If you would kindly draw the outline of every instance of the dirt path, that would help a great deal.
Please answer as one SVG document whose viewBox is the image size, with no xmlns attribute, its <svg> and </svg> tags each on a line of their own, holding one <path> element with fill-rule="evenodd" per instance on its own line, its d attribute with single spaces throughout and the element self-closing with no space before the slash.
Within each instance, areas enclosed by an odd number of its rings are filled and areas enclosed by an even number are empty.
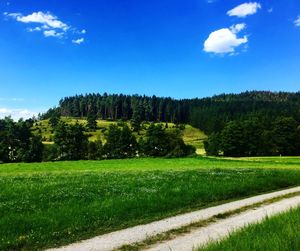
<svg viewBox="0 0 300 251">
<path fill-rule="evenodd" d="M 116 249 L 124 245 L 133 244 L 154 236 L 168 231 L 174 229 L 178 229 L 196 222 L 206 220 L 219 214 L 223 214 L 229 212 L 248 206 L 278 197 L 298 192 L 300 192 L 300 186 L 295 188 L 289 189 L 257 196 L 201 210 L 172 217 L 158 221 L 149 224 L 141 225 L 107 234 L 59 248 L 49 250 L 56 251 L 85 251 L 92 250 L 107 251 Z M 266 216 L 265 211 L 267 208 L 271 212 L 278 212 L 289 209 L 292 206 L 300 204 L 300 196 L 294 198 L 288 199 L 266 206 L 262 207 L 262 209 L 241 214 L 237 216 L 231 217 L 225 220 L 217 221 L 221 224 L 228 225 L 229 229 L 224 231 L 227 233 L 232 228 L 236 228 L 247 223 L 247 216 L 249 220 L 255 221 L 257 216 L 258 220 Z M 203 241 L 214 237 L 214 229 L 213 224 L 194 232 L 189 235 L 181 236 L 168 242 L 154 246 L 151 250 L 170 250 L 170 246 L 174 250 L 192 250 L 193 246 L 201 245 Z M 229 219 L 233 219 L 241 224 L 237 226 L 231 224 Z M 194 238 L 198 240 L 202 240 L 202 242 L 196 241 L 192 241 Z M 236 217 L 244 217 L 239 221 Z M 223 233 L 215 233 L 217 237 Z M 273 204 L 277 207 L 273 210 L 272 208 Z M 205 235 L 205 229 L 210 229 Z M 198 237 L 202 234 L 207 237 Z M 256 212 L 261 212 L 261 214 L 253 214 Z M 187 248 L 183 248 L 185 244 Z M 175 247 L 181 247 L 178 249 Z"/>
<path fill-rule="evenodd" d="M 201 228 L 186 235 L 181 236 L 173 240 L 167 241 L 163 243 L 157 244 L 151 247 L 143 250 L 152 251 L 192 251 L 198 247 L 203 246 L 209 242 L 218 240 L 226 237 L 229 233 L 239 229 L 249 224 L 254 223 L 260 222 L 268 216 L 270 216 L 287 211 L 292 208 L 300 206 L 300 195 L 292 198 L 287 199 L 268 205 L 260 207 L 254 210 L 253 209 L 242 213 L 238 215 L 221 220 L 206 227 Z"/>
</svg>

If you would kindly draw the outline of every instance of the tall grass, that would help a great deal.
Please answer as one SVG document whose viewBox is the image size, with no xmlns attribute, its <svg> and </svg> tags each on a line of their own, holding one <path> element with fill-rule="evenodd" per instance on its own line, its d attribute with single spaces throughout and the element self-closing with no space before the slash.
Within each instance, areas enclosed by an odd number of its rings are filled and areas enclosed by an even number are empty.
<svg viewBox="0 0 300 251">
<path fill-rule="evenodd" d="M 251 251 L 255 250 L 260 251 L 260 250 L 273 251 L 296 251 L 300 250 L 300 208 L 288 212 L 268 219 L 260 224 L 251 225 L 247 227 L 240 231 L 231 234 L 229 238 L 223 241 L 217 243 L 211 244 L 207 247 L 199 250 L 204 251 L 220 251 L 218 250 L 227 251 Z"/>
<path fill-rule="evenodd" d="M 33 250 L 60 245 L 142 223 L 148 222 L 176 214 L 225 202 L 231 200 L 300 184 L 300 171 L 295 164 L 278 164 L 279 169 L 264 168 L 265 163 L 199 158 L 188 158 L 186 159 L 142 159 L 99 161 L 89 161 L 25 164 L 6 164 L 0 165 L 0 250 Z"/>
</svg>

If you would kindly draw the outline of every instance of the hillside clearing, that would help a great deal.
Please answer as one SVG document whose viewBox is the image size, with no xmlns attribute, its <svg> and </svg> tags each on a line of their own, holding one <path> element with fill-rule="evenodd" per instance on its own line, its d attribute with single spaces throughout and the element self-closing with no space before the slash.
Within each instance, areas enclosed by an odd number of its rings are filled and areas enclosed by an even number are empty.
<svg viewBox="0 0 300 251">
<path fill-rule="evenodd" d="M 184 125 L 184 129 L 182 130 L 182 134 L 184 142 L 191 145 L 195 146 L 198 154 L 205 154 L 203 142 L 207 137 L 204 132 L 190 125 Z M 42 120 L 35 123 L 32 129 L 35 134 L 41 134 L 42 138 L 44 144 L 53 144 L 53 139 L 54 133 L 52 129 L 48 119 L 46 120 Z M 90 141 L 100 140 L 105 143 L 105 133 L 109 126 L 118 122 L 106 120 L 97 120 L 97 130 L 93 131 L 86 131 L 85 134 L 88 135 Z M 81 118 L 77 118 L 63 117 L 60 119 L 68 124 L 75 124 L 76 122 L 82 125 L 86 126 L 88 120 Z M 145 135 L 145 130 L 143 129 L 138 133 L 134 133 L 138 140 L 144 133 Z M 171 130 L 176 125 L 172 123 L 167 123 L 168 127 L 167 130 Z M 150 123 L 146 122 L 143 127 L 147 127 Z M 161 124 L 166 125 L 166 122 Z"/>
</svg>

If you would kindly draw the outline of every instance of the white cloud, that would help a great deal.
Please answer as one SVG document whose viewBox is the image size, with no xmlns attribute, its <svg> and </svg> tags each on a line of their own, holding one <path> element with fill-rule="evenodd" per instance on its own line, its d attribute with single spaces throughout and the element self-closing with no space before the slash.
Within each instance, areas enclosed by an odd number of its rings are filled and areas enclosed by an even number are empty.
<svg viewBox="0 0 300 251">
<path fill-rule="evenodd" d="M 10 110 L 6 108 L 0 108 L 0 114 L 7 114 L 12 110 Z"/>
<path fill-rule="evenodd" d="M 273 12 L 273 8 L 269 8 L 267 11 L 269 12 L 267 13 L 272 13 Z"/>
<path fill-rule="evenodd" d="M 7 14 L 10 16 L 14 18 L 19 22 L 26 23 L 38 23 L 54 29 L 61 29 L 65 31 L 69 29 L 69 26 L 63 22 L 61 21 L 55 16 L 49 13 L 50 12 L 45 13 L 41 11 L 37 12 L 33 12 L 33 13 L 26 16 L 25 16 L 20 13 L 15 13 Z"/>
<path fill-rule="evenodd" d="M 22 14 L 20 13 L 12 13 L 4 12 L 3 14 L 6 16 L 11 17 L 16 19 L 17 17 L 18 16 Z"/>
<path fill-rule="evenodd" d="M 29 28 L 28 31 L 30 32 L 39 31 L 43 30 L 39 27 L 34 27 L 36 28 Z"/>
<path fill-rule="evenodd" d="M 243 23 L 239 24 L 237 24 L 232 26 L 229 28 L 225 28 L 217 30 L 211 33 L 204 43 L 204 49 L 202 49 L 206 52 L 214 53 L 216 54 L 235 53 L 235 49 L 241 45 L 246 44 L 248 41 L 247 35 L 241 38 L 237 38 L 237 34 L 244 29 L 245 29 L 246 25 Z"/>
<path fill-rule="evenodd" d="M 234 33 L 236 34 L 237 33 L 241 31 L 246 28 L 246 24 L 244 23 L 238 23 L 240 24 L 232 25 L 230 28 L 230 30 Z"/>
<path fill-rule="evenodd" d="M 72 43 L 80 45 L 78 44 L 80 44 L 84 42 L 84 38 L 78 38 L 80 39 L 72 40 Z"/>
<path fill-rule="evenodd" d="M 261 4 L 256 2 L 248 2 L 250 3 L 245 3 L 238 6 L 232 9 L 227 12 L 227 15 L 231 16 L 235 16 L 238 17 L 243 18 L 249 15 L 252 15 L 256 13 L 258 9 L 261 9 Z"/>
<path fill-rule="evenodd" d="M 34 116 L 38 116 L 36 115 L 39 113 L 31 111 L 27 109 L 17 109 L 1 108 L 0 106 L 0 118 L 3 118 L 11 115 L 12 119 L 17 120 L 21 118 L 26 119 L 30 118 Z"/>
<path fill-rule="evenodd" d="M 58 17 L 54 15 L 49 12 L 38 11 L 28 15 L 24 15 L 21 13 L 13 13 L 3 12 L 4 16 L 11 18 L 19 22 L 24 23 L 30 25 L 35 25 L 32 27 L 28 27 L 27 30 L 29 32 L 42 32 L 45 37 L 55 37 L 60 39 L 63 38 L 67 38 L 66 34 L 70 35 L 83 34 L 87 33 L 85 29 L 79 30 L 76 28 L 70 26 L 58 19 Z M 72 40 L 73 43 L 79 44 L 84 42 L 84 37 L 76 40 Z"/>
<path fill-rule="evenodd" d="M 57 32 L 54 30 L 45 30 L 43 33 L 45 37 L 62 37 L 63 33 L 61 32 Z"/>
<path fill-rule="evenodd" d="M 299 27 L 300 25 L 300 16 L 298 16 L 298 17 L 294 22 L 295 26 Z"/>
</svg>

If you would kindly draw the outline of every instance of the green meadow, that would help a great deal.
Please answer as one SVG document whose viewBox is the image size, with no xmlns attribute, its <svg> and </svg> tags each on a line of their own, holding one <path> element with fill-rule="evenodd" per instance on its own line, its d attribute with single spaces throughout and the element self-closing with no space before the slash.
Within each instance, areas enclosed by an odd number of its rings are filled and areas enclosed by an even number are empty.
<svg viewBox="0 0 300 251">
<path fill-rule="evenodd" d="M 229 238 L 219 242 L 211 244 L 207 247 L 199 250 L 204 251 L 217 251 L 221 250 L 232 251 L 241 251 L 239 250 L 248 251 L 258 250 L 279 251 L 285 251 L 300 250 L 300 240 L 299 236 L 300 230 L 300 208 L 298 208 L 286 213 L 269 218 L 265 219 L 262 223 L 258 224 L 254 224 L 247 227 L 241 230 L 230 235 Z"/>
<path fill-rule="evenodd" d="M 150 158 L 95 161 L 81 161 L 30 163 L 0 164 L 0 250 L 32 250 L 58 246 L 112 231 L 144 223 L 185 212 L 218 204 L 262 193 L 289 187 L 300 185 L 300 171 L 299 158 L 279 158 L 275 161 L 266 159 L 242 160 L 197 157 L 193 158 L 169 159 Z"/>
</svg>

